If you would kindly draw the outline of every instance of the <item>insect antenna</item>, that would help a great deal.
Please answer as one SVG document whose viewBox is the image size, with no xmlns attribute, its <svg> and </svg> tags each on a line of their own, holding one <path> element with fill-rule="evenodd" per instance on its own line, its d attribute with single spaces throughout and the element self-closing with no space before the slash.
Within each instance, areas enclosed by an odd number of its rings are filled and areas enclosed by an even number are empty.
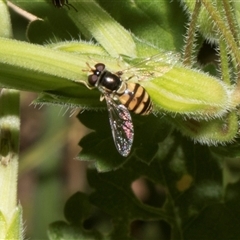
<svg viewBox="0 0 240 240">
<path fill-rule="evenodd" d="M 70 11 L 70 7 L 72 7 L 77 13 L 78 11 L 73 5 L 68 2 L 68 0 L 52 0 L 52 4 L 53 3 L 55 7 L 60 8 L 64 6 L 66 6 Z"/>
<path fill-rule="evenodd" d="M 77 13 L 79 11 L 71 4 L 67 2 L 68 3 L 63 4 L 68 7 L 69 11 L 71 6 Z"/>
</svg>

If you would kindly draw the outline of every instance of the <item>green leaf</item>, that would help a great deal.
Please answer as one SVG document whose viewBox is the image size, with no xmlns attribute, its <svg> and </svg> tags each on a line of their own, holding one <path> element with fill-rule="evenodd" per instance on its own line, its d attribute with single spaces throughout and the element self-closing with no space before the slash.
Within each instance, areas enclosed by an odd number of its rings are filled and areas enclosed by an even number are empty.
<svg viewBox="0 0 240 240">
<path fill-rule="evenodd" d="M 52 223 L 49 227 L 48 234 L 49 239 L 52 240 L 66 239 L 77 240 L 101 239 L 105 239 L 99 233 L 95 232 L 91 232 L 87 231 L 85 232 L 80 229 L 78 228 L 80 227 L 73 226 L 69 226 L 68 224 L 59 221 L 59 222 Z"/>
<path fill-rule="evenodd" d="M 172 146 L 169 150 L 168 156 L 162 159 L 157 159 L 147 166 L 143 163 L 133 158 L 129 161 L 120 169 L 113 172 L 105 173 L 98 173 L 93 170 L 89 172 L 89 184 L 96 190 L 90 196 L 91 203 L 102 209 L 112 217 L 114 224 L 114 228 L 111 237 L 115 239 L 129 239 L 130 222 L 137 219 L 146 221 L 163 219 L 172 225 L 172 233 L 173 239 L 205 239 L 212 239 L 212 236 L 218 235 L 218 239 L 234 239 L 233 236 L 239 236 L 238 227 L 239 221 L 234 218 L 239 215 L 238 211 L 239 205 L 238 183 L 228 187 L 224 193 L 221 181 L 221 175 L 218 167 L 211 157 L 207 148 L 196 146 L 189 146 L 189 142 L 179 139 L 179 145 Z M 130 187 L 133 181 L 137 179 L 143 176 L 155 184 L 160 184 L 164 186 L 166 197 L 165 204 L 161 207 L 153 207 L 139 201 L 133 193 Z M 227 230 L 222 235 L 220 234 L 222 227 Z M 231 214 L 231 212 L 235 212 L 235 217 Z M 236 212 L 233 210 L 236 206 Z"/>
<path fill-rule="evenodd" d="M 82 222 L 89 217 L 91 213 L 91 209 L 92 207 L 89 203 L 87 196 L 85 194 L 78 192 L 69 198 L 65 206 L 64 213 L 65 211 L 65 216 L 68 222 L 76 225 L 84 223 Z"/>
<path fill-rule="evenodd" d="M 204 239 L 211 240 L 213 235 L 214 238 L 222 240 L 227 239 L 236 239 L 236 237 L 240 236 L 240 231 L 238 227 L 239 223 L 239 216 L 240 212 L 239 203 L 240 198 L 239 191 L 239 182 L 236 184 L 228 185 L 230 186 L 226 189 L 226 193 L 224 198 L 219 198 L 218 201 L 214 201 L 210 204 L 205 205 L 200 214 L 193 219 L 192 223 L 187 226 L 186 231 L 184 235 L 185 239 Z M 210 189 L 208 190 L 215 193 L 215 187 L 211 190 L 209 187 L 205 187 Z M 202 200 L 206 202 L 206 198 Z"/>
<path fill-rule="evenodd" d="M 55 9 L 46 5 L 47 4 L 43 3 L 38 7 L 41 9 L 40 15 L 38 12 L 38 16 L 43 18 L 42 19 L 38 19 L 29 23 L 28 27 L 26 32 L 27 36 L 31 43 L 41 44 L 45 44 L 51 42 L 57 42 L 63 40 L 67 40 L 71 41 L 73 39 L 79 39 L 79 33 L 78 29 L 74 23 L 69 17 L 66 11 L 59 11 L 59 9 Z M 27 8 L 28 9 L 31 11 L 31 9 Z M 41 34 L 38 33 L 41 32 Z"/>
<path fill-rule="evenodd" d="M 125 167 L 116 171 L 102 174 L 92 171 L 88 173 L 88 179 L 90 184 L 96 191 L 90 195 L 90 199 L 91 203 L 98 207 L 111 216 L 113 224 L 113 230 L 110 235 L 110 239 L 131 239 L 129 235 L 130 229 L 130 225 L 132 221 L 137 219 L 142 220 L 152 220 L 161 219 L 167 217 L 164 212 L 160 209 L 151 207 L 143 204 L 135 198 L 131 190 L 129 185 L 131 181 L 136 179 L 142 171 L 145 164 L 139 162 L 132 158 L 131 161 L 131 165 L 136 167 L 134 168 L 136 169 Z M 153 163 L 150 167 L 146 168 L 145 174 L 151 169 L 158 167 Z"/>
<path fill-rule="evenodd" d="M 149 164 L 153 160 L 155 155 L 158 150 L 158 143 L 164 140 L 171 130 L 171 127 L 168 125 L 166 126 L 163 119 L 160 118 L 153 115 L 149 116 L 133 116 L 133 120 L 135 132 L 135 140 L 132 148 L 132 152 L 127 158 L 123 157 L 118 153 L 114 144 L 112 136 L 107 112 L 84 112 L 79 114 L 78 117 L 83 124 L 89 128 L 96 130 L 93 132 L 81 139 L 79 144 L 83 149 L 79 156 L 80 159 L 86 161 L 94 161 L 95 167 L 100 171 L 108 171 L 119 168 L 128 161 L 131 161 L 132 157 L 136 157 L 142 161 Z"/>
<path fill-rule="evenodd" d="M 48 235 L 51 240 L 58 239 L 87 239 L 85 240 L 92 239 L 104 239 L 102 235 L 96 229 L 86 230 L 84 227 L 84 221 L 89 218 L 92 214 L 92 210 L 93 206 L 89 203 L 88 198 L 84 193 L 77 192 L 68 200 L 65 206 L 64 212 L 65 216 L 69 223 L 66 223 L 62 221 L 56 222 L 51 224 L 48 231 Z"/>
<path fill-rule="evenodd" d="M 88 1 L 77 1 L 74 5 L 79 12 L 69 11 L 69 16 L 73 19 L 75 23 L 79 28 L 85 30 L 82 32 L 87 32 L 91 36 L 92 36 L 103 46 L 110 55 L 117 58 L 120 54 L 132 57 L 136 56 L 136 47 L 134 42 L 129 32 L 125 29 L 117 22 L 94 1 L 90 0 Z"/>
<path fill-rule="evenodd" d="M 109 4 L 107 1 L 101 0 L 98 2 L 119 22 L 127 29 L 130 29 L 132 33 L 139 38 L 144 40 L 158 47 L 167 50 L 180 50 L 183 44 L 184 38 L 182 37 L 185 32 L 184 23 L 186 19 L 177 1 L 173 1 L 169 2 L 168 0 L 154 1 L 149 0 L 143 1 L 139 0 L 133 2 L 129 0 L 123 1 L 115 1 L 114 4 Z"/>
<path fill-rule="evenodd" d="M 44 16 L 42 12 L 42 18 L 47 20 L 45 25 L 37 22 L 31 25 L 28 32 L 29 38 L 38 43 L 42 43 L 43 39 L 37 39 L 33 34 L 39 32 L 39 26 L 43 31 L 45 39 L 50 36 L 50 40 L 54 38 L 52 34 L 56 33 L 57 38 L 70 40 L 71 37 L 80 38 L 76 35 L 80 32 L 84 35 L 85 39 L 89 40 L 94 37 L 112 57 L 117 57 L 121 54 L 132 57 L 136 57 L 136 47 L 134 42 L 130 33 L 117 22 L 103 9 L 95 1 L 91 0 L 92 1 L 79 1 L 72 3 L 77 10 L 77 12 L 72 9 L 68 11 L 65 9 L 54 9 L 53 4 L 44 12 Z M 26 4 L 23 4 L 28 9 L 32 8 Z M 65 30 L 69 28 L 69 32 Z"/>
<path fill-rule="evenodd" d="M 219 147 L 213 146 L 210 148 L 211 150 L 212 151 L 218 155 L 222 158 L 223 157 L 232 158 L 236 158 L 236 161 L 239 156 L 240 158 L 240 144 L 238 138 L 235 143 L 229 144 L 226 146 L 228 147 L 224 146 L 217 146 Z"/>
<path fill-rule="evenodd" d="M 123 157 L 119 154 L 115 148 L 114 141 L 113 143 L 109 122 L 107 112 L 88 112 L 79 113 L 78 117 L 83 124 L 89 128 L 96 129 L 96 132 L 91 133 L 83 138 L 81 140 L 79 144 L 83 149 L 79 156 L 80 159 L 86 161 L 91 161 L 96 159 L 95 164 L 96 168 L 100 171 L 108 171 L 118 167 L 125 163 L 129 159 Z"/>
</svg>

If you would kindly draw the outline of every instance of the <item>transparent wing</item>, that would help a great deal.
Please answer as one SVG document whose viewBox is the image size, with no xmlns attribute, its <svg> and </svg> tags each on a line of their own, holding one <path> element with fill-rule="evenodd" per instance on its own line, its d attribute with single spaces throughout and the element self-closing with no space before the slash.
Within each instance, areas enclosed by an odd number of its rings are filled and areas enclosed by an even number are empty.
<svg viewBox="0 0 240 240">
<path fill-rule="evenodd" d="M 134 134 L 134 130 L 131 116 L 128 110 L 125 106 L 121 104 L 119 105 L 115 103 L 112 97 L 107 94 L 104 94 L 104 96 L 106 101 L 109 114 L 109 119 L 112 132 L 113 139 L 116 147 L 118 151 L 121 155 L 125 157 L 129 155 L 133 142 Z"/>
<path fill-rule="evenodd" d="M 132 66 L 130 67 L 118 72 L 118 74 L 122 76 L 124 80 L 138 81 L 150 80 L 153 78 L 160 77 L 172 69 L 173 66 L 180 62 L 180 56 L 177 54 L 173 52 L 162 52 L 160 53 L 147 58 L 140 58 L 132 60 L 133 59 L 123 59 L 126 61 Z"/>
</svg>

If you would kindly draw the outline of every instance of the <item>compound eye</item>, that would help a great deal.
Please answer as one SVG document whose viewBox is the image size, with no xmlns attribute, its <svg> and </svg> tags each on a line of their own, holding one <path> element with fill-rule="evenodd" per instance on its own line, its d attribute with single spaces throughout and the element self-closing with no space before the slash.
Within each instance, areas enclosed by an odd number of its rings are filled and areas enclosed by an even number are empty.
<svg viewBox="0 0 240 240">
<path fill-rule="evenodd" d="M 96 72 L 97 71 L 101 73 L 105 68 L 105 65 L 103 63 L 99 63 L 95 65 Z"/>
<path fill-rule="evenodd" d="M 98 80 L 98 76 L 94 74 L 90 75 L 88 77 L 88 82 L 91 86 L 95 86 L 95 84 L 96 84 Z"/>
</svg>

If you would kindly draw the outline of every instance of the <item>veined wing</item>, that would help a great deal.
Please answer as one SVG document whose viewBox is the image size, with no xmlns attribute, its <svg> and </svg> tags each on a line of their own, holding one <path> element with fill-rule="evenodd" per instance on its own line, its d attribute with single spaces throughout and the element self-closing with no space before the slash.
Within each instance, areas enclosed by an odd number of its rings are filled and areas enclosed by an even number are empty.
<svg viewBox="0 0 240 240">
<path fill-rule="evenodd" d="M 123 79 L 126 80 L 131 79 L 131 81 L 139 81 L 150 80 L 153 78 L 160 77 L 172 69 L 172 67 L 178 63 L 180 58 L 176 53 L 172 52 L 166 52 L 164 51 L 160 53 L 147 58 L 140 58 L 132 60 L 130 59 L 124 59 L 132 66 L 121 71 L 119 71 L 120 75 L 122 75 Z"/>
<path fill-rule="evenodd" d="M 109 119 L 112 132 L 113 139 L 116 147 L 118 151 L 122 156 L 127 157 L 130 153 L 133 142 L 134 134 L 134 130 L 131 116 L 128 110 L 125 106 L 121 104 L 119 105 L 115 103 L 111 96 L 107 95 L 109 94 L 104 94 L 105 99 L 106 101 L 109 114 Z"/>
</svg>

